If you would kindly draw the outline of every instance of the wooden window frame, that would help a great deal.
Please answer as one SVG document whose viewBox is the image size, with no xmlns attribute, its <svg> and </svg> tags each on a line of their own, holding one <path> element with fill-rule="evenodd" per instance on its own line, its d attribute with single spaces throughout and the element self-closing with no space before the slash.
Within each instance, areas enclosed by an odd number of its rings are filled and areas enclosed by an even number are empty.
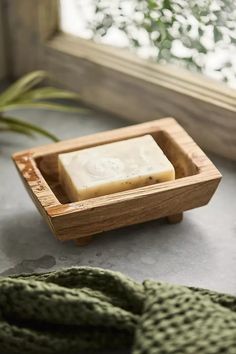
<svg viewBox="0 0 236 354">
<path fill-rule="evenodd" d="M 59 26 L 59 0 L 3 0 L 1 4 L 4 17 L 5 43 L 7 43 L 6 53 L 8 68 L 8 74 L 12 77 L 17 77 L 32 70 L 41 69 L 50 71 L 57 79 L 59 84 L 80 93 L 81 99 L 89 105 L 135 122 L 142 122 L 165 116 L 174 116 L 203 148 L 236 161 L 236 91 L 220 83 L 197 74 L 168 65 L 161 65 L 143 60 L 126 51 L 99 44 L 70 35 L 61 32 Z"/>
<path fill-rule="evenodd" d="M 5 48 L 5 44 L 4 29 L 5 31 L 3 20 L 3 9 L 0 5 L 0 81 L 4 80 L 7 76 L 7 68 L 6 61 Z"/>
</svg>

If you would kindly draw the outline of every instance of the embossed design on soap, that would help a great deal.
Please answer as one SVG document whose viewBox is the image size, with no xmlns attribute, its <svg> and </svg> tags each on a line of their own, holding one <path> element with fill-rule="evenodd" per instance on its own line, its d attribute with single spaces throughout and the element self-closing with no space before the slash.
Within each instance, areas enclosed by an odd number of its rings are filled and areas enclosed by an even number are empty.
<svg viewBox="0 0 236 354">
<path fill-rule="evenodd" d="M 100 157 L 95 160 L 90 159 L 86 161 L 83 165 L 84 169 L 91 175 L 92 175 L 100 179 L 104 179 L 114 177 L 122 174 L 124 170 L 124 164 L 119 158 L 113 157 Z"/>
</svg>

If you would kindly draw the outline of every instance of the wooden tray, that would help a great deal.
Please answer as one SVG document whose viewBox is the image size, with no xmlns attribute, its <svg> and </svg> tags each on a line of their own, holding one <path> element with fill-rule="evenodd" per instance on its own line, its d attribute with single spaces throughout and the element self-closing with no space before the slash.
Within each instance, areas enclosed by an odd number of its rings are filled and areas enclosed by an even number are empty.
<svg viewBox="0 0 236 354">
<path fill-rule="evenodd" d="M 14 154 L 13 159 L 28 192 L 54 234 L 60 240 L 67 240 L 74 239 L 81 245 L 86 243 L 90 240 L 92 235 L 105 231 L 164 217 L 168 217 L 170 222 L 177 222 L 181 220 L 183 211 L 202 206 L 208 203 L 215 191 L 221 178 L 221 174 L 192 139 L 172 117 L 95 134 L 32 149 Z M 176 175 L 176 180 L 152 185 L 72 203 L 67 198 L 58 181 L 57 157 L 59 153 L 73 151 L 107 143 L 144 135 L 151 134 L 175 167 Z"/>
</svg>

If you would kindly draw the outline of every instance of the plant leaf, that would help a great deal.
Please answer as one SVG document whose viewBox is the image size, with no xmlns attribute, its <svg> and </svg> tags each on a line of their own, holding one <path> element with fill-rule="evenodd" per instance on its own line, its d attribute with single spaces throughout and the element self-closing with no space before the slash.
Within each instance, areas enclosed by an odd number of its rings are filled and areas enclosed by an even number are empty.
<svg viewBox="0 0 236 354">
<path fill-rule="evenodd" d="M 0 112 L 7 112 L 11 110 L 24 109 L 41 109 L 65 112 L 80 112 L 85 113 L 89 111 L 88 109 L 74 106 L 71 106 L 63 104 L 58 103 L 44 102 L 43 101 L 37 102 L 27 101 L 29 102 L 25 102 L 21 103 L 21 102 L 5 105 L 7 106 L 0 106 Z"/>
<path fill-rule="evenodd" d="M 10 103 L 11 102 L 17 99 L 22 95 L 28 91 L 37 84 L 43 81 L 44 79 L 49 77 L 48 73 L 44 71 L 36 71 L 28 74 L 24 76 L 18 80 L 14 83 L 0 95 L 0 107 Z"/>
<path fill-rule="evenodd" d="M 78 101 L 81 97 L 76 93 L 52 87 L 44 87 L 42 88 L 34 89 L 27 92 L 20 97 L 20 102 L 32 100 L 41 100 L 60 99 L 65 99 L 74 100 Z"/>
<path fill-rule="evenodd" d="M 2 122 L 10 126 L 17 128 L 22 128 L 26 131 L 27 130 L 31 135 L 33 131 L 34 132 L 40 134 L 49 138 L 54 141 L 59 141 L 59 139 L 54 135 L 47 131 L 42 128 L 32 124 L 15 118 L 9 117 L 2 117 L 1 115 L 0 120 L 0 122 Z"/>
<path fill-rule="evenodd" d="M 32 134 L 28 134 L 30 133 L 24 131 L 23 129 L 19 127 L 3 128 L 0 127 L 0 132 L 11 132 L 25 135 L 29 137 L 32 137 Z"/>
<path fill-rule="evenodd" d="M 23 127 L 14 125 L 15 124 L 8 124 L 4 127 L 0 126 L 0 132 L 11 132 L 18 133 L 31 137 L 33 137 L 32 133 L 27 129 Z"/>
</svg>

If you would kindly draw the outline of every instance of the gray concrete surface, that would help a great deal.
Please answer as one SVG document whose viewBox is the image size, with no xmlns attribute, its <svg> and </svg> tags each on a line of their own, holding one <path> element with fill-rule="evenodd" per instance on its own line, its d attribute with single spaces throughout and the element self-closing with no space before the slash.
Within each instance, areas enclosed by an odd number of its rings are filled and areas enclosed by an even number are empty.
<svg viewBox="0 0 236 354">
<path fill-rule="evenodd" d="M 204 287 L 230 293 L 236 294 L 236 164 L 216 157 L 211 157 L 223 175 L 223 179 L 215 195 L 209 205 L 185 213 L 183 222 L 176 225 L 168 225 L 162 220 L 125 228 L 100 235 L 88 246 L 81 248 L 76 247 L 73 242 L 61 243 L 54 238 L 24 189 L 10 158 L 11 153 L 37 145 L 48 143 L 46 139 L 41 138 L 34 140 L 11 134 L 0 134 L 0 274 L 6 275 L 24 272 L 39 272 L 57 269 L 64 267 L 86 265 L 112 269 L 121 271 L 139 280 L 150 278 L 171 282 Z M 63 139 L 85 135 L 90 133 L 125 126 L 127 122 L 102 114 L 92 113 L 86 116 L 80 116 L 73 114 L 50 112 L 36 112 L 32 111 L 14 113 L 16 116 L 25 118 L 33 122 L 42 124 Z"/>
</svg>

